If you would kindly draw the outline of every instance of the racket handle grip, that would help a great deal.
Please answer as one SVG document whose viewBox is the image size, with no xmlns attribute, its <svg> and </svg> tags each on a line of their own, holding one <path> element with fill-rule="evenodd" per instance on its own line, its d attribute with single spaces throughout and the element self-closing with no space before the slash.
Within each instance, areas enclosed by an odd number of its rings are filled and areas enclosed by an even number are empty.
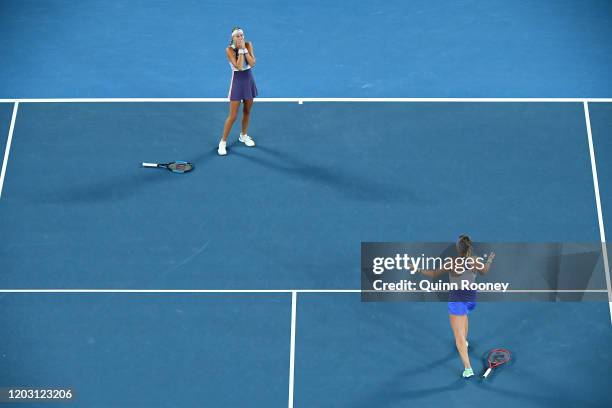
<svg viewBox="0 0 612 408">
<path fill-rule="evenodd" d="M 156 163 L 147 163 L 143 162 L 142 165 L 142 167 L 151 167 L 156 168 L 158 167 Z"/>
<path fill-rule="evenodd" d="M 485 378 L 487 378 L 490 373 L 493 370 L 489 367 L 486 371 L 483 376 Z"/>
</svg>

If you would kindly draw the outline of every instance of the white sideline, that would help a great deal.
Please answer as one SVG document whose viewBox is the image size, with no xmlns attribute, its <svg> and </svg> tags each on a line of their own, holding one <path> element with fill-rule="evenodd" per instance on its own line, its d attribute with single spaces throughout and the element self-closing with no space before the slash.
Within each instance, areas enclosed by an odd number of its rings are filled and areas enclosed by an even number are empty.
<svg viewBox="0 0 612 408">
<path fill-rule="evenodd" d="M 602 212 L 597 171 L 594 147 L 592 137 L 592 133 L 588 103 L 585 100 L 584 107 L 585 119 L 586 123 L 589 149 L 593 180 L 596 205 L 599 227 L 603 258 L 606 282 L 609 304 L 611 323 L 612 325 L 612 289 L 610 275 L 606 242 L 605 231 Z"/>
<path fill-rule="evenodd" d="M 2 195 L 3 187 L 10 151 L 14 129 L 15 125 L 19 102 L 14 102 L 13 112 L 8 135 L 1 172 L 0 173 L 0 198 Z"/>
<path fill-rule="evenodd" d="M 294 404 L 294 383 L 295 361 L 295 348 L 296 326 L 297 302 L 297 292 L 292 290 L 292 300 L 291 323 L 290 352 L 289 385 L 289 393 L 288 408 L 293 408 Z"/>
</svg>

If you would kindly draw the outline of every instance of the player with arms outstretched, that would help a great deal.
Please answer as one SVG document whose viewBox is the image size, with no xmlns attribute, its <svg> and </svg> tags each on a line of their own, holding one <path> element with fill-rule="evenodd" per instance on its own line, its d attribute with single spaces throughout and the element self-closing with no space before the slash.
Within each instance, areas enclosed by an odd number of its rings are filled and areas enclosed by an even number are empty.
<svg viewBox="0 0 612 408">
<path fill-rule="evenodd" d="M 468 315 L 476 306 L 476 290 L 449 290 L 448 309 L 450 324 L 454 334 L 456 347 L 464 366 L 463 377 L 468 378 L 474 375 L 469 358 L 468 351 Z M 492 252 L 484 265 L 480 268 L 476 265 L 472 268 L 460 274 L 452 270 L 431 270 L 419 269 L 419 272 L 428 277 L 435 278 L 445 273 L 449 273 L 449 279 L 450 283 L 456 283 L 461 289 L 461 281 L 475 282 L 477 273 L 486 274 L 489 270 L 491 264 L 496 254 Z M 461 235 L 458 239 L 456 246 L 459 257 L 466 258 L 473 258 L 473 245 L 471 239 L 466 235 Z"/>
</svg>

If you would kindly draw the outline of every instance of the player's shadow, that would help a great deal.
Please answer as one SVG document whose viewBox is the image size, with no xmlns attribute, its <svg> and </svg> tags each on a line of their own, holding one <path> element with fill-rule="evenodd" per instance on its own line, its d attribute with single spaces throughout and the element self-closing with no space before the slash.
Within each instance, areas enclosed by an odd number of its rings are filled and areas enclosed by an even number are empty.
<svg viewBox="0 0 612 408">
<path fill-rule="evenodd" d="M 37 192 L 36 199 L 45 203 L 94 203 L 123 200 L 135 195 L 146 188 L 153 186 L 157 187 L 177 182 L 177 177 L 190 177 L 193 173 L 188 173 L 183 175 L 175 174 L 165 169 L 150 169 L 140 168 L 136 163 L 128 168 L 124 168 L 121 173 L 106 177 L 102 179 L 96 176 L 89 179 L 80 176 L 77 183 L 57 190 Z M 195 171 L 218 154 L 214 149 L 186 159 L 195 165 Z"/>
<path fill-rule="evenodd" d="M 260 152 L 266 154 L 247 154 L 244 147 L 232 143 L 230 154 L 237 155 L 255 164 L 283 174 L 287 174 L 316 183 L 329 186 L 342 195 L 349 198 L 366 201 L 403 202 L 407 200 L 417 204 L 423 201 L 419 196 L 404 185 L 391 184 L 358 175 L 350 174 L 338 167 L 325 167 L 309 163 L 289 153 L 277 150 L 267 146 L 258 145 L 253 150 L 258 153 Z"/>
<path fill-rule="evenodd" d="M 428 373 L 432 370 L 443 365 L 448 362 L 458 358 L 454 341 L 449 341 L 448 346 L 449 352 L 437 359 L 424 364 L 409 367 L 401 371 L 391 380 L 387 382 L 384 386 L 362 399 L 359 407 L 368 407 L 375 406 L 379 407 L 390 406 L 394 406 L 399 402 L 405 400 L 417 400 L 435 396 L 441 393 L 449 392 L 453 392 L 468 386 L 470 382 L 475 382 L 474 376 L 470 379 L 464 379 L 459 376 L 459 368 L 451 373 L 457 377 L 453 380 L 440 384 L 441 380 L 435 375 L 431 377 L 431 382 L 437 385 L 426 387 L 418 387 L 422 384 L 430 377 Z M 468 351 L 471 356 L 478 347 L 478 340 L 470 340 Z M 386 400 L 380 397 L 383 395 L 388 396 Z M 478 376 L 477 372 L 474 373 Z"/>
<path fill-rule="evenodd" d="M 496 394 L 507 399 L 512 399 L 516 401 L 516 406 L 526 405 L 527 406 L 537 405 L 543 407 L 577 407 L 596 408 L 604 406 L 599 403 L 594 403 L 584 399 L 580 399 L 575 396 L 568 395 L 564 386 L 557 384 L 555 392 L 547 395 L 538 394 L 538 383 L 534 382 L 532 394 L 523 387 L 523 391 L 518 391 L 516 386 L 513 390 L 506 387 L 502 389 L 495 387 L 479 387 L 484 392 L 488 392 Z"/>
<path fill-rule="evenodd" d="M 425 371 L 431 368 L 440 366 L 454 358 L 458 358 L 457 354 L 454 347 L 454 342 L 453 344 L 452 351 L 446 355 L 443 356 L 435 360 L 428 361 L 427 363 L 419 366 L 413 366 L 409 368 L 404 369 L 401 373 L 401 377 L 409 377 L 422 375 Z"/>
<path fill-rule="evenodd" d="M 206 162 L 218 156 L 216 145 L 212 150 L 206 150 L 200 153 L 184 160 L 194 164 L 195 168 L 197 169 L 201 166 Z"/>
<path fill-rule="evenodd" d="M 450 392 L 458 390 L 466 386 L 466 380 L 458 376 L 450 381 L 439 384 L 443 381 L 434 376 L 428 374 L 433 369 L 442 366 L 450 360 L 458 357 L 453 344 L 453 347 L 451 352 L 425 364 L 417 365 L 407 362 L 407 368 L 398 372 L 394 377 L 361 399 L 360 404 L 356 407 L 374 407 L 395 406 L 402 401 L 407 400 L 416 400 L 433 396 L 443 392 Z M 423 387 L 420 386 L 425 383 L 434 385 Z"/>
<path fill-rule="evenodd" d="M 157 174 L 153 174 L 152 170 L 147 168 L 147 173 L 136 174 L 132 173 L 109 176 L 103 179 L 87 180 L 80 178 L 78 184 L 69 185 L 59 189 L 43 191 L 39 192 L 36 196 L 37 200 L 46 203 L 60 204 L 67 203 L 92 203 L 121 200 L 133 195 L 146 186 L 157 183 L 163 184 L 164 180 Z M 162 170 L 155 169 L 154 172 L 161 172 Z"/>
</svg>

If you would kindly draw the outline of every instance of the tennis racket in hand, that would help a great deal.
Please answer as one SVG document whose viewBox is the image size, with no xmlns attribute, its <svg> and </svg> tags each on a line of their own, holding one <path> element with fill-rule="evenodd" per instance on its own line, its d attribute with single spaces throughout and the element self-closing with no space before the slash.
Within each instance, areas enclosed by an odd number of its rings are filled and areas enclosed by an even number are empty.
<svg viewBox="0 0 612 408">
<path fill-rule="evenodd" d="M 492 349 L 489 353 L 487 360 L 488 363 L 488 367 L 486 371 L 483 376 L 486 379 L 493 369 L 509 361 L 511 353 L 505 349 Z"/>
<path fill-rule="evenodd" d="M 142 167 L 151 168 L 164 168 L 175 173 L 185 173 L 191 171 L 195 167 L 191 163 L 183 161 L 173 161 L 175 162 L 163 163 L 142 163 Z"/>
</svg>

